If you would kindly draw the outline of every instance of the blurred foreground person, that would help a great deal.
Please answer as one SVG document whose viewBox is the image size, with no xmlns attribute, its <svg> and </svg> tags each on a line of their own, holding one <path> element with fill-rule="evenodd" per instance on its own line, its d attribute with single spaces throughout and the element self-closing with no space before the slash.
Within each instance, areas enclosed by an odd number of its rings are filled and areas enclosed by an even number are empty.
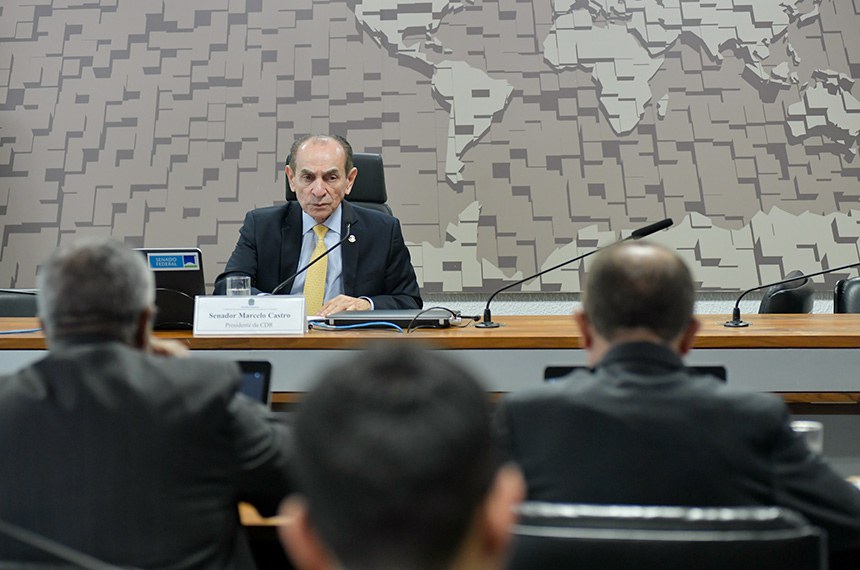
<svg viewBox="0 0 860 570">
<path fill-rule="evenodd" d="M 681 359 L 691 348 L 700 323 L 693 317 L 694 289 L 691 273 L 678 254 L 660 246 L 639 241 L 626 243 L 601 251 L 588 269 L 582 310 L 574 315 L 593 370 L 575 372 L 567 380 L 508 395 L 499 406 L 499 423 L 506 433 L 511 457 L 522 467 L 527 483 L 529 500 L 582 503 L 698 506 L 779 506 L 793 509 L 827 532 L 831 552 L 855 550 L 860 542 L 860 492 L 836 474 L 822 457 L 809 450 L 801 436 L 791 431 L 789 410 L 777 396 L 738 389 L 717 379 L 687 370 Z"/>
<path fill-rule="evenodd" d="M 299 493 L 286 500 L 281 510 L 289 522 L 282 527 L 282 538 L 296 567 L 302 570 L 383 570 L 497 569 L 502 566 L 514 517 L 513 508 L 522 499 L 523 481 L 517 468 L 501 464 L 491 429 L 489 402 L 486 391 L 462 369 L 433 352 L 422 352 L 398 342 L 360 353 L 324 374 L 320 383 L 302 403 L 296 416 L 296 485 Z"/>
<path fill-rule="evenodd" d="M 40 317 L 49 349 L 47 356 L 0 381 L 0 519 L 109 563 L 151 569 L 254 568 L 254 564 L 238 519 L 237 500 L 249 501 L 264 512 L 273 512 L 288 490 L 287 433 L 262 406 L 239 394 L 240 372 L 236 363 L 182 357 L 186 351 L 179 343 L 159 341 L 151 336 L 154 296 L 153 277 L 142 255 L 110 239 L 88 239 L 60 248 L 44 263 L 38 276 Z M 27 563 L 58 563 L 57 559 L 36 548 L 0 536 L 0 561 Z"/>
</svg>

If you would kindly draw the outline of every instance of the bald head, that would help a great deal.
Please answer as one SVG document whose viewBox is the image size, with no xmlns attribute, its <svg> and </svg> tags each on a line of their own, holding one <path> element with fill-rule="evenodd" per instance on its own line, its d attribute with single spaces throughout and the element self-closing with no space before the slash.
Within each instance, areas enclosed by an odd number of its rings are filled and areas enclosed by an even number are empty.
<svg viewBox="0 0 860 570">
<path fill-rule="evenodd" d="M 611 342 L 621 334 L 631 330 L 647 330 L 666 342 L 671 342 L 686 330 L 692 318 L 694 301 L 694 286 L 689 269 L 677 254 L 659 245 L 638 241 L 623 243 L 600 252 L 588 270 L 586 285 L 583 297 L 583 310 L 594 330 L 605 339 Z"/>
<path fill-rule="evenodd" d="M 297 171 L 297 158 L 299 151 L 308 144 L 318 144 L 333 141 L 340 145 L 344 156 L 344 172 L 349 173 L 353 167 L 353 151 L 351 145 L 345 138 L 338 135 L 317 134 L 313 135 L 306 135 L 295 140 L 291 147 L 287 165 L 291 168 L 292 171 Z"/>
</svg>

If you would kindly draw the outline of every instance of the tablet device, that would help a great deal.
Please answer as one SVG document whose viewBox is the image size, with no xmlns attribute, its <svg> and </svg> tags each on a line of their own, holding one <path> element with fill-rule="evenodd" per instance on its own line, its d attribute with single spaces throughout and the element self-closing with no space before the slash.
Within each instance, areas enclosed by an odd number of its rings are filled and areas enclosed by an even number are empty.
<svg viewBox="0 0 860 570">
<path fill-rule="evenodd" d="M 263 404 L 269 406 L 271 402 L 271 393 L 270 388 L 272 367 L 270 362 L 266 361 L 237 361 L 242 371 L 242 381 L 240 387 L 240 392 L 246 395 L 250 398 Z"/>
</svg>

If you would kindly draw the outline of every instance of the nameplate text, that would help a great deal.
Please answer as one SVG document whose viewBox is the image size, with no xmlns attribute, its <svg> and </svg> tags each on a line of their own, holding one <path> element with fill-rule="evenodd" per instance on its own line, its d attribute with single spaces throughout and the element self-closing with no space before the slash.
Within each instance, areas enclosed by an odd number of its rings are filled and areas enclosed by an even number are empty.
<svg viewBox="0 0 860 570">
<path fill-rule="evenodd" d="M 195 303 L 193 335 L 198 336 L 272 336 L 304 334 L 307 329 L 304 296 L 197 296 Z"/>
</svg>

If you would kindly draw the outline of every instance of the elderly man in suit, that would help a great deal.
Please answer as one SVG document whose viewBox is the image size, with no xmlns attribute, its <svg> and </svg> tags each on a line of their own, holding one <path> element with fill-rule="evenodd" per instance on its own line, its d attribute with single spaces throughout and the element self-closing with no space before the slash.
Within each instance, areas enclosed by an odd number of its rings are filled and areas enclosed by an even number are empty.
<svg viewBox="0 0 860 570">
<path fill-rule="evenodd" d="M 45 357 L 0 381 L 0 520 L 114 565 L 148 568 L 198 569 L 254 568 L 254 562 L 239 521 L 237 501 L 249 501 L 265 512 L 274 513 L 289 489 L 289 433 L 264 407 L 239 393 L 241 375 L 236 363 L 185 357 L 185 349 L 177 343 L 157 340 L 150 335 L 154 297 L 153 277 L 142 255 L 110 239 L 88 239 L 62 247 L 50 256 L 39 272 L 39 312 L 49 350 Z M 15 567 L 59 562 L 44 550 L 7 537 L 0 537 L 0 560 Z"/>
<path fill-rule="evenodd" d="M 305 294 L 308 314 L 324 316 L 344 310 L 401 309 L 421 308 L 422 302 L 416 278 L 397 218 L 344 202 L 359 172 L 352 164 L 352 148 L 344 138 L 332 135 L 313 135 L 298 139 L 292 146 L 289 163 L 285 169 L 291 190 L 295 193 L 297 202 L 252 210 L 246 215 L 237 244 L 222 274 L 216 279 L 215 294 L 224 293 L 226 278 L 231 275 L 251 276 L 252 293 L 271 292 L 295 273 L 338 243 L 343 243 L 306 271 L 285 284 L 281 293 Z"/>
<path fill-rule="evenodd" d="M 697 375 L 686 369 L 681 359 L 691 348 L 700 323 L 693 317 L 694 285 L 688 268 L 676 254 L 660 246 L 641 242 L 628 242 L 600 252 L 588 271 L 582 310 L 575 314 L 592 370 L 576 372 L 565 381 L 509 395 L 500 405 L 498 417 L 512 455 L 524 470 L 530 500 L 590 503 L 711 506 L 776 505 L 794 509 L 827 531 L 832 553 L 855 548 L 860 544 L 860 492 L 837 475 L 820 456 L 808 450 L 802 438 L 791 430 L 789 411 L 776 396 L 741 390 L 709 376 Z"/>
</svg>

